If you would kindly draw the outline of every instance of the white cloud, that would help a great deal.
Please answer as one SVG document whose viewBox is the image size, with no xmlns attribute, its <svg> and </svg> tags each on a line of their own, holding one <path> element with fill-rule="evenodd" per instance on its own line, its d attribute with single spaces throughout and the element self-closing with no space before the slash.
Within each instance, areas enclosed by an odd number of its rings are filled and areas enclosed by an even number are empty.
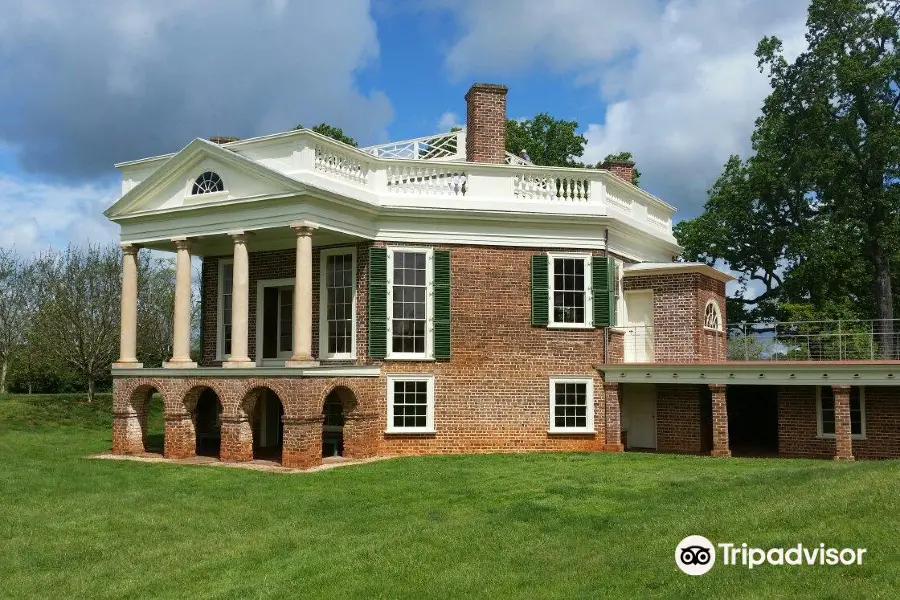
<svg viewBox="0 0 900 600">
<path fill-rule="evenodd" d="M 112 163 L 177 150 L 195 137 L 230 135 L 244 137 L 287 130 L 299 123 L 331 122 L 362 141 L 382 141 L 394 112 L 384 92 L 359 89 L 356 75 L 379 58 L 379 45 L 369 0 L 318 3 L 281 0 L 262 2 L 222 2 L 218 0 L 183 0 L 176 2 L 137 0 L 71 2 L 67 0 L 9 0 L 4 2 L 0 24 L 0 141 L 16 147 L 24 169 L 82 179 L 110 172 Z"/>
<path fill-rule="evenodd" d="M 473 76 L 501 77 L 522 69 L 548 69 L 558 74 L 571 74 L 578 85 L 596 85 L 606 111 L 585 123 L 588 141 L 584 162 L 596 162 L 612 151 L 631 150 L 643 174 L 641 185 L 679 207 L 681 218 L 698 215 L 709 189 L 730 153 L 748 153 L 753 124 L 769 87 L 766 78 L 758 72 L 754 50 L 764 35 L 781 36 L 789 53 L 798 53 L 802 47 L 807 0 L 672 0 L 662 3 L 652 0 L 571 0 L 559 3 L 531 2 L 499 2 L 486 3 L 473 0 L 455 8 L 463 33 L 446 55 L 447 68 L 454 77 Z"/>
<path fill-rule="evenodd" d="M 68 244 L 107 243 L 116 240 L 118 228 L 103 216 L 102 212 L 116 200 L 121 188 L 116 183 L 73 185 L 41 183 L 27 178 L 0 175 L 0 205 L 4 206 L 0 214 L 0 247 L 15 247 L 20 254 L 25 256 L 41 252 L 51 247 L 61 248 Z"/>
<path fill-rule="evenodd" d="M 456 113 L 449 111 L 445 111 L 440 117 L 438 121 L 437 126 L 439 132 L 445 132 L 455 127 L 462 127 L 460 118 Z"/>
</svg>

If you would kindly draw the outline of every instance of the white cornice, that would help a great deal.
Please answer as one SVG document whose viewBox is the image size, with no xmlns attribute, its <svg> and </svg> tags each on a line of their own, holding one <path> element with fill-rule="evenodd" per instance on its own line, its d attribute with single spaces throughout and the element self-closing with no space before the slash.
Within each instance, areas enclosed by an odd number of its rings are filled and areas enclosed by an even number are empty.
<svg viewBox="0 0 900 600">
<path fill-rule="evenodd" d="M 760 362 L 733 362 L 698 364 L 661 364 L 657 363 L 600 365 L 596 367 L 603 375 L 604 380 L 608 382 L 636 384 L 721 384 L 744 385 L 851 385 L 890 386 L 900 385 L 900 362 L 880 362 L 838 363 L 822 362 L 784 363 L 764 361 Z"/>
<path fill-rule="evenodd" d="M 646 263 L 631 265 L 623 269 L 623 277 L 632 277 L 639 276 L 690 273 L 698 273 L 725 283 L 735 280 L 735 277 L 723 272 L 703 263 L 682 263 L 674 262 L 672 263 Z"/>
</svg>

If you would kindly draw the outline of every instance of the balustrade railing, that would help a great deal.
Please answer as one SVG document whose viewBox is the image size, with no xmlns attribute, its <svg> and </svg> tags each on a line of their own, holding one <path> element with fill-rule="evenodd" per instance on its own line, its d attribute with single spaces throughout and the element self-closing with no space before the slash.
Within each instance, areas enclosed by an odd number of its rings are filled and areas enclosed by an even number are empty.
<svg viewBox="0 0 900 600">
<path fill-rule="evenodd" d="M 460 196 L 466 194 L 467 173 L 463 170 L 425 165 L 389 165 L 387 169 L 387 192 L 395 194 L 411 194 L 429 196 Z"/>
<path fill-rule="evenodd" d="M 530 171 L 517 174 L 514 180 L 514 195 L 525 200 L 571 201 L 580 202 L 589 200 L 589 193 L 590 181 L 586 178 L 569 176 L 537 171 Z"/>
</svg>

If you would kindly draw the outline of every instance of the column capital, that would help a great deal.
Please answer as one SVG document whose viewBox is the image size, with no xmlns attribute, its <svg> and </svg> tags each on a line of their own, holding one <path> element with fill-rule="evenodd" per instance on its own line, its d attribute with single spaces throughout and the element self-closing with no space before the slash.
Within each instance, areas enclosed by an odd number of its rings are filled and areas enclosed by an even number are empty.
<svg viewBox="0 0 900 600">
<path fill-rule="evenodd" d="M 171 238 L 171 240 L 175 246 L 176 250 L 186 250 L 190 251 L 191 249 L 192 238 L 184 237 L 174 237 L 176 238 Z"/>
<path fill-rule="evenodd" d="M 120 247 L 124 255 L 136 255 L 142 247 L 141 245 L 131 243 L 127 242 L 120 243 Z"/>
<path fill-rule="evenodd" d="M 237 243 L 246 244 L 249 238 L 252 234 L 252 232 L 244 230 L 233 230 L 235 231 L 230 231 L 226 234 L 233 238 L 234 242 Z"/>
<path fill-rule="evenodd" d="M 294 230 L 295 234 L 299 237 L 307 236 L 311 236 L 318 227 L 315 223 L 308 221 L 300 221 L 298 222 L 291 223 L 290 227 Z"/>
</svg>

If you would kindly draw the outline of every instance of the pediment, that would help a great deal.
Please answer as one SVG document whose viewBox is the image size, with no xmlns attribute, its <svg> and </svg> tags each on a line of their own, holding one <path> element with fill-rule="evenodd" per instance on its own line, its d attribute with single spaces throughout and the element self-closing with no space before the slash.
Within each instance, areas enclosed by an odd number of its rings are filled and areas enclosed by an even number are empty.
<svg viewBox="0 0 900 600">
<path fill-rule="evenodd" d="M 302 184 L 284 175 L 228 150 L 223 149 L 203 140 L 195 140 L 161 166 L 149 177 L 136 186 L 105 212 L 108 217 L 118 217 L 138 212 L 167 210 L 190 206 L 267 197 L 295 193 L 302 191 Z M 215 173 L 221 180 L 223 189 L 219 191 L 207 191 L 203 193 L 194 193 L 194 183 L 205 172 Z"/>
</svg>

